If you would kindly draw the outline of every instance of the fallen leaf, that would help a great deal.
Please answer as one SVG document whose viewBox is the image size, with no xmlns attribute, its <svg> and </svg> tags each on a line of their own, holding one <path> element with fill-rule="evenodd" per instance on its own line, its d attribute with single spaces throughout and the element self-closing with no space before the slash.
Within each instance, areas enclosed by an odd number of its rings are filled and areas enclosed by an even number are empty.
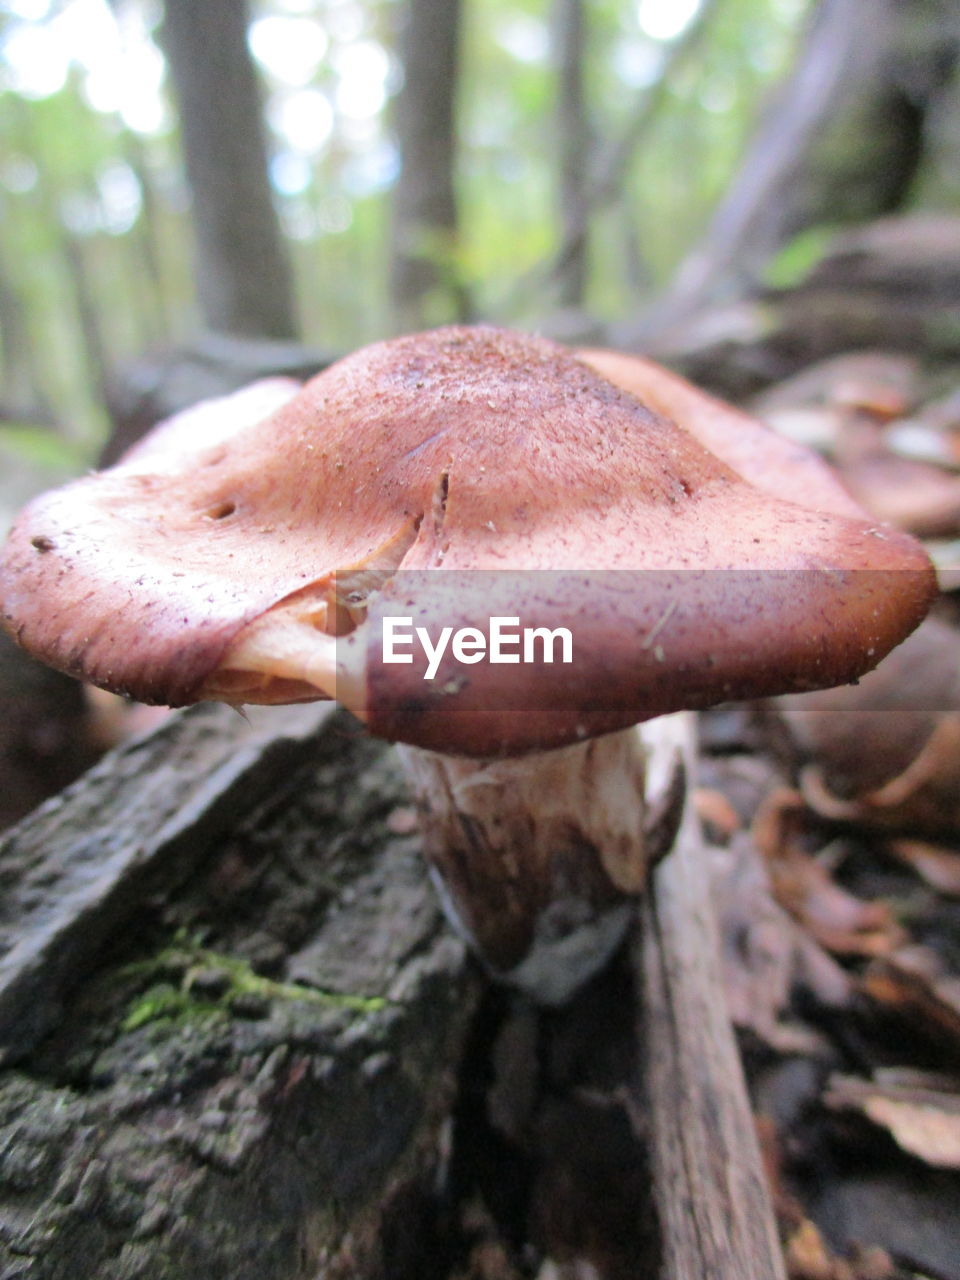
<svg viewBox="0 0 960 1280">
<path fill-rule="evenodd" d="M 826 949 L 837 954 L 873 956 L 885 955 L 903 945 L 906 936 L 896 922 L 888 905 L 882 902 L 868 902 L 856 897 L 834 881 L 828 867 L 801 847 L 804 828 L 803 808 L 795 792 L 781 789 L 768 796 L 758 809 L 753 828 L 754 840 L 766 859 L 774 899 Z"/>
<path fill-rule="evenodd" d="M 954 1058 L 960 1059 L 960 979 L 944 972 L 943 962 L 930 948 L 917 945 L 871 962 L 860 980 L 861 989 L 870 999 L 926 1036 L 948 1046 Z"/>
<path fill-rule="evenodd" d="M 960 531 L 960 477 L 930 463 L 897 455 L 878 445 L 876 451 L 845 459 L 837 458 L 835 464 L 845 485 L 863 507 L 879 519 L 893 524 L 920 537 L 948 537 Z"/>
<path fill-rule="evenodd" d="M 929 618 L 859 684 L 778 699 L 765 706 L 761 719 L 770 746 L 799 778 L 804 800 L 817 814 L 830 820 L 936 835 L 954 832 L 960 825 L 960 632 L 940 619 Z"/>
<path fill-rule="evenodd" d="M 904 771 L 881 788 L 864 792 L 849 800 L 840 799 L 830 791 L 818 766 L 809 766 L 801 772 L 801 794 L 813 810 L 828 819 L 878 827 L 931 832 L 954 832 L 960 823 L 960 715 L 952 712 L 937 717 L 933 731 L 924 746 Z"/>
<path fill-rule="evenodd" d="M 901 1148 L 936 1167 L 960 1168 L 960 1114 L 946 1112 L 935 1106 L 900 1101 L 875 1095 L 864 1103 L 864 1112 L 874 1122 L 888 1129 Z"/>
<path fill-rule="evenodd" d="M 729 799 L 719 789 L 696 787 L 693 793 L 694 806 L 699 819 L 706 829 L 708 836 L 720 841 L 727 841 L 741 826 L 740 818 Z"/>
<path fill-rule="evenodd" d="M 823 1100 L 830 1108 L 856 1110 L 890 1133 L 901 1149 L 934 1167 L 960 1169 L 960 1094 L 885 1083 L 879 1080 L 867 1081 L 849 1077 L 831 1077 Z"/>
<path fill-rule="evenodd" d="M 820 1232 L 812 1221 L 806 1218 L 786 1242 L 785 1260 L 790 1280 L 856 1280 L 855 1273 L 847 1262 L 830 1254 Z"/>
<path fill-rule="evenodd" d="M 889 842 L 886 848 L 891 854 L 909 866 L 929 885 L 940 893 L 951 896 L 960 896 L 960 852 L 922 840 L 900 839 Z"/>
<path fill-rule="evenodd" d="M 960 469 L 960 435 L 931 426 L 920 418 L 902 418 L 890 426 L 884 434 L 884 443 L 899 456 L 911 458 L 953 470 Z"/>
<path fill-rule="evenodd" d="M 873 412 L 880 418 L 898 416 L 916 400 L 919 365 L 913 357 L 896 352 L 878 351 L 863 351 L 843 354 L 818 361 L 792 376 L 777 383 L 754 400 L 752 409 L 762 417 L 781 409 L 808 408 L 827 405 L 859 408 Z"/>
<path fill-rule="evenodd" d="M 736 1026 L 752 1033 L 779 1053 L 822 1053 L 822 1042 L 817 1033 L 790 1017 L 791 994 L 798 986 L 808 989 L 822 1006 L 843 1007 L 853 993 L 851 979 L 829 955 L 785 913 L 772 896 L 769 869 L 748 836 L 735 837 L 728 848 L 711 852 L 721 944 L 721 962 L 729 1015 Z"/>
</svg>

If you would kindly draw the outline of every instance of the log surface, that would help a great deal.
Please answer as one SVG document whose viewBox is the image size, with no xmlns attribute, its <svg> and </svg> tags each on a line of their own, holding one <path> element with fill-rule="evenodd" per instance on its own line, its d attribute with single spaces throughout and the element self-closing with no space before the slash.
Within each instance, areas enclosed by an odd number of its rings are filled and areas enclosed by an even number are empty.
<svg viewBox="0 0 960 1280">
<path fill-rule="evenodd" d="M 404 1223 L 434 1187 L 454 1090 L 461 1043 L 475 1002 L 476 983 L 461 946 L 444 928 L 411 834 L 400 775 L 388 751 L 363 737 L 347 716 L 297 707 L 244 721 L 224 708 L 200 708 L 114 755 L 10 833 L 5 846 L 3 1043 L 19 1060 L 0 1072 L 0 1276 L 36 1280 L 291 1280 L 319 1275 L 367 1280 L 417 1275 Z"/>
<path fill-rule="evenodd" d="M 0 841 L 0 1061 L 10 1061 L 28 1052 L 57 1021 L 65 993 L 138 900 L 168 891 L 183 879 L 235 815 L 242 795 L 247 803 L 263 793 L 306 751 L 331 710 L 327 704 L 312 704 L 269 718 L 256 708 L 244 719 L 208 704 L 187 716 L 175 716 L 157 732 L 116 751 L 69 789 L 49 801 Z"/>
<path fill-rule="evenodd" d="M 643 906 L 637 958 L 642 999 L 640 1036 L 645 1048 L 645 1094 L 656 1201 L 661 1228 L 662 1280 L 785 1280 L 784 1263 L 742 1070 L 722 984 L 719 938 L 704 840 L 689 800 L 673 850 L 656 868 Z M 644 734 L 672 738 L 686 758 L 689 779 L 694 777 L 693 717 L 683 713 L 644 725 Z"/>
</svg>

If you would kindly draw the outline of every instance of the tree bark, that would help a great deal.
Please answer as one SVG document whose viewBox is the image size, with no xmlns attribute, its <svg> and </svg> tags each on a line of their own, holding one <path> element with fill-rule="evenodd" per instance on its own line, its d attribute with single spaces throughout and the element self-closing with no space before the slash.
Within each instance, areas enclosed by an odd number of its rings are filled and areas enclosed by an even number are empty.
<svg viewBox="0 0 960 1280">
<path fill-rule="evenodd" d="M 46 1280 L 80 1275 L 114 1280 L 408 1280 L 425 1274 L 419 1207 L 435 1200 L 461 1047 L 478 989 L 462 947 L 443 927 L 415 839 L 389 818 L 404 802 L 402 779 L 388 750 L 364 737 L 348 718 L 315 706 L 253 711 L 247 723 L 228 708 L 207 706 L 173 717 L 156 733 L 115 753 L 11 832 L 5 840 L 0 1032 L 8 1064 L 0 1073 L 0 1274 Z"/>
<path fill-rule="evenodd" d="M 642 1003 L 639 1035 L 645 1055 L 645 1098 L 654 1186 L 661 1227 L 662 1280 L 786 1280 L 783 1257 L 723 985 L 718 928 L 703 837 L 689 798 L 674 848 L 655 869 L 641 912 L 642 924 L 636 954 Z M 639 730 L 662 747 L 672 738 L 683 754 L 692 781 L 695 761 L 692 715 L 683 713 L 650 722 Z"/>
<path fill-rule="evenodd" d="M 393 195 L 391 294 L 397 326 L 404 330 L 467 318 L 468 303 L 455 260 L 458 221 L 454 179 L 456 149 L 455 106 L 458 77 L 461 0 L 408 0 L 398 46 L 405 78 L 396 102 L 395 126 L 402 164 Z"/>
<path fill-rule="evenodd" d="M 285 339 L 296 336 L 297 327 L 290 269 L 267 176 L 267 145 L 255 72 L 247 47 L 248 8 L 246 0 L 167 0 L 161 34 L 177 101 L 187 178 L 191 190 L 199 304 L 205 324 L 212 330 L 231 334 Z"/>
</svg>

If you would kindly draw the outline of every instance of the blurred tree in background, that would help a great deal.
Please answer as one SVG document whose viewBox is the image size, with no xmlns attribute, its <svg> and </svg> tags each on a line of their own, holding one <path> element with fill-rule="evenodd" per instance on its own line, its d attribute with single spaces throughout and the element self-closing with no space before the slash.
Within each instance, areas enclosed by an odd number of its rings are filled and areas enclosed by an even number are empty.
<svg viewBox="0 0 960 1280">
<path fill-rule="evenodd" d="M 160 36 L 172 80 L 185 166 L 192 198 L 191 213 L 196 245 L 197 293 L 203 321 L 211 331 L 284 339 L 296 337 L 297 328 L 289 262 L 268 180 L 268 152 L 255 67 L 246 47 L 249 15 L 247 0 L 166 0 Z"/>
<path fill-rule="evenodd" d="M 399 170 L 392 196 L 393 218 L 391 278 L 391 303 L 400 328 L 415 329 L 467 317 L 469 309 L 456 258 L 458 226 L 456 191 L 456 103 L 460 61 L 461 0 L 419 0 L 403 9 L 398 44 L 402 83 L 396 97 L 395 122 Z"/>
<path fill-rule="evenodd" d="M 136 355 L 188 342 L 200 331 L 302 341 L 339 352 L 400 329 L 470 317 L 547 329 L 563 336 L 624 334 L 683 316 L 810 257 L 812 233 L 919 201 L 956 206 L 957 15 L 947 0 L 483 0 L 165 0 L 0 0 L 0 410 L 5 423 L 57 426 L 65 443 L 91 456 L 105 431 L 104 399 L 115 370 Z"/>
</svg>

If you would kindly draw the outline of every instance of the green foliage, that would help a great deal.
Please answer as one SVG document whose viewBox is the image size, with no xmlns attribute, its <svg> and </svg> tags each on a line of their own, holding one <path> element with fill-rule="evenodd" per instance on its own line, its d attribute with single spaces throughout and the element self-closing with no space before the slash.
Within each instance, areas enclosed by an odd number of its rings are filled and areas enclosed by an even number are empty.
<svg viewBox="0 0 960 1280">
<path fill-rule="evenodd" d="M 34 467 L 65 475 L 79 471 L 89 462 L 85 452 L 74 443 L 47 429 L 23 424 L 4 424 L 0 429 L 0 454 L 29 464 Z"/>
<path fill-rule="evenodd" d="M 837 232 L 837 228 L 830 226 L 817 226 L 802 232 L 789 241 L 768 265 L 764 275 L 765 283 L 774 288 L 789 289 L 805 279 L 826 253 Z"/>
</svg>

